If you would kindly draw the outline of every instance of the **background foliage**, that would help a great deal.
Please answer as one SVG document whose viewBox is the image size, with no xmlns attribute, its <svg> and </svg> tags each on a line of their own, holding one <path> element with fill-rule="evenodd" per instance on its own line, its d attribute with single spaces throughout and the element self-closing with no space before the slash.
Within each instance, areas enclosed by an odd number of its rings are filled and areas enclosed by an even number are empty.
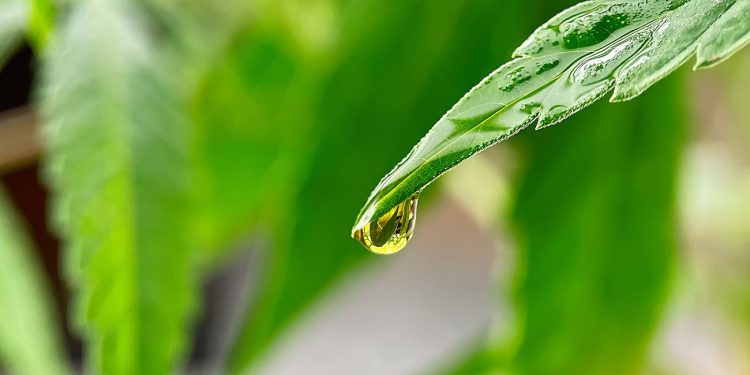
<svg viewBox="0 0 750 375">
<path fill-rule="evenodd" d="M 86 0 L 62 2 L 2 0 L 0 6 L 0 44 L 0 60 L 9 55 L 26 34 L 38 61 L 36 108 L 43 117 L 44 175 L 55 196 L 53 219 L 62 238 L 67 280 L 74 293 L 75 327 L 85 342 L 84 366 L 93 374 L 165 374 L 184 370 L 192 340 L 192 326 L 201 313 L 199 285 L 217 268 L 239 259 L 236 250 L 247 237 L 264 239 L 254 255 L 259 272 L 226 358 L 216 372 L 247 373 L 340 277 L 373 258 L 348 236 L 352 217 L 377 181 L 463 93 L 500 64 L 533 29 L 574 2 L 561 0 L 530 5 L 520 1 L 466 0 L 391 0 L 119 1 Z M 525 133 L 510 145 L 522 165 L 513 177 L 514 205 L 507 215 L 517 243 L 515 281 L 510 295 L 498 287 L 497 299 L 512 298 L 516 316 L 510 340 L 481 334 L 476 348 L 463 348 L 466 356 L 440 370 L 462 374 L 493 373 L 544 374 L 636 374 L 646 367 L 648 346 L 662 318 L 677 264 L 677 177 L 688 125 L 682 76 L 663 82 L 632 102 L 614 105 L 600 103 L 553 129 Z M 0 222 L 0 276 L 0 305 L 15 307 L 0 311 L 0 358 L 7 369 L 22 374 L 58 374 L 66 372 L 52 316 L 45 315 L 44 288 L 20 229 L 8 219 Z M 1 201 L 0 218 L 11 218 L 9 205 Z"/>
</svg>

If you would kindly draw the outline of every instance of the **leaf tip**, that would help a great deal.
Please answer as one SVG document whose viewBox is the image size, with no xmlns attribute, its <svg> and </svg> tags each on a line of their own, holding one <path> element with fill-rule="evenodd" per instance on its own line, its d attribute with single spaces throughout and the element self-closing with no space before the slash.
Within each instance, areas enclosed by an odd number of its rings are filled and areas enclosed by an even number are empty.
<svg viewBox="0 0 750 375">
<path fill-rule="evenodd" d="M 704 69 L 709 68 L 715 65 L 719 62 L 718 59 L 713 58 L 708 58 L 699 52 L 696 56 L 696 60 L 694 66 L 693 64 L 692 70 L 695 71 Z"/>
</svg>

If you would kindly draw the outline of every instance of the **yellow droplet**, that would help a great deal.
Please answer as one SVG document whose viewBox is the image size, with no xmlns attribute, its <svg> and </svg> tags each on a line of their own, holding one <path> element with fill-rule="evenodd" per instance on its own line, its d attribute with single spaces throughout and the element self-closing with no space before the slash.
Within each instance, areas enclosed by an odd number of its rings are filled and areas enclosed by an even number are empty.
<svg viewBox="0 0 750 375">
<path fill-rule="evenodd" d="M 415 194 L 377 219 L 356 230 L 352 233 L 352 237 L 356 239 L 369 250 L 377 254 L 392 254 L 397 252 L 404 248 L 412 236 L 416 220 L 416 214 L 418 199 L 418 195 Z"/>
</svg>

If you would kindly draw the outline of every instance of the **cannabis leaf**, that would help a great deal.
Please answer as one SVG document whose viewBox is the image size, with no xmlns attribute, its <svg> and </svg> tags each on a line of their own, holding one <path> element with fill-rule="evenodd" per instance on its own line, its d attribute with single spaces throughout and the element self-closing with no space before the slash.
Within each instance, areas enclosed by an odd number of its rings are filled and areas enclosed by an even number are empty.
<svg viewBox="0 0 750 375">
<path fill-rule="evenodd" d="M 497 69 L 471 90 L 452 108 L 440 120 L 397 166 L 380 181 L 357 218 L 354 229 L 358 229 L 382 215 L 470 156 L 510 137 L 535 122 L 537 130 L 558 123 L 614 90 L 612 102 L 632 99 L 685 62 L 697 51 L 699 68 L 709 66 L 728 57 L 748 42 L 750 19 L 747 0 L 677 0 L 603 1 L 582 2 L 562 12 L 536 30 L 512 55 L 516 58 Z"/>
<path fill-rule="evenodd" d="M 750 0 L 738 0 L 735 4 L 728 9 L 705 33 L 701 38 L 697 50 L 697 67 L 710 67 L 722 62 L 750 42 Z"/>
<path fill-rule="evenodd" d="M 330 234 L 347 230 L 351 223 L 345 214 L 359 208 L 361 201 L 358 193 L 372 183 L 371 171 L 386 168 L 397 160 L 394 152 L 409 145 L 409 139 L 419 134 L 420 130 L 407 125 L 427 122 L 464 87 L 477 79 L 476 71 L 486 70 L 491 51 L 477 48 L 475 54 L 466 54 L 467 46 L 496 30 L 490 22 L 474 28 L 460 28 L 463 20 L 474 19 L 492 9 L 491 2 L 454 0 L 440 1 L 362 0 L 354 7 L 342 7 L 335 25 L 339 39 L 326 56 L 326 66 L 319 61 L 303 59 L 289 77 L 292 81 L 282 79 L 286 64 L 274 52 L 288 36 L 275 43 L 261 40 L 244 47 L 246 59 L 257 62 L 243 64 L 252 74 L 243 74 L 256 87 L 266 79 L 268 88 L 246 94 L 250 98 L 244 108 L 256 106 L 266 112 L 284 114 L 273 116 L 262 115 L 263 121 L 245 126 L 261 126 L 265 123 L 282 125 L 292 140 L 281 154 L 288 158 L 297 154 L 306 170 L 296 180 L 286 179 L 286 185 L 296 188 L 295 196 L 285 202 L 276 197 L 285 185 L 280 185 L 262 196 L 275 210 L 264 216 L 266 222 L 277 226 L 269 253 L 270 263 L 249 305 L 243 325 L 237 336 L 229 361 L 229 374 L 252 373 L 260 358 L 317 305 L 328 291 L 355 267 L 373 259 L 357 249 L 358 245 L 345 237 Z M 277 100 L 273 90 L 268 90 L 273 82 L 281 83 L 288 93 Z M 369 150 L 377 146 L 384 157 L 367 161 Z M 360 95 L 352 96 L 352 89 L 367 87 Z M 312 132 L 298 126 L 310 120 Z M 314 145 L 315 153 L 302 153 L 308 145 Z M 456 73 L 446 76 L 445 69 L 456 69 Z M 251 29 L 250 37 L 264 35 Z M 357 126 L 352 126 L 352 118 L 358 118 Z M 362 137 L 362 129 L 368 129 L 366 137 Z M 280 220 L 268 219 L 275 214 Z M 402 87 L 408 81 L 408 90 Z"/>
<path fill-rule="evenodd" d="M 183 105 L 171 75 L 158 61 L 158 50 L 138 20 L 138 12 L 127 3 L 92 0 L 77 3 L 47 53 L 41 102 L 45 122 L 44 135 L 48 150 L 47 171 L 56 194 L 55 214 L 60 232 L 66 240 L 66 267 L 77 297 L 77 321 L 88 343 L 89 365 L 92 373 L 113 374 L 164 374 L 172 372 L 186 345 L 187 323 L 192 309 L 195 275 L 190 243 L 186 240 L 187 173 L 186 168 L 188 137 Z"/>
</svg>

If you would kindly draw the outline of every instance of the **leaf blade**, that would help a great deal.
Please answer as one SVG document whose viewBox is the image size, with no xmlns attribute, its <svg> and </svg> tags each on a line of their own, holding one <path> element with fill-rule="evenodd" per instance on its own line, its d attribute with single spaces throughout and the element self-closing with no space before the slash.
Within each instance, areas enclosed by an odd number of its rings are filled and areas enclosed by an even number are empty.
<svg viewBox="0 0 750 375">
<path fill-rule="evenodd" d="M 709 0 L 690 0 L 664 17 L 651 35 L 651 40 L 647 48 L 638 54 L 625 66 L 617 74 L 617 85 L 611 100 L 616 101 L 629 100 L 639 95 L 656 82 L 675 70 L 689 59 L 694 53 L 701 38 L 711 25 L 717 20 L 734 4 L 734 0 L 713 1 Z"/>
<path fill-rule="evenodd" d="M 193 297 L 192 253 L 185 239 L 186 176 L 185 169 L 187 130 L 180 107 L 180 99 L 168 73 L 160 68 L 153 47 L 128 3 L 93 0 L 77 4 L 64 25 L 45 62 L 41 103 L 45 121 L 43 134 L 49 150 L 47 170 L 56 198 L 54 211 L 58 228 L 66 242 L 65 260 L 68 277 L 76 292 L 77 326 L 88 342 L 87 364 L 92 372 L 111 374 L 162 374 L 172 371 L 185 348 L 187 323 L 192 311 Z"/>
<path fill-rule="evenodd" d="M 441 175 L 467 158 L 512 136 L 537 120 L 537 129 L 559 123 L 615 89 L 610 102 L 632 99 L 685 62 L 698 48 L 700 37 L 734 4 L 735 0 L 657 0 L 637 2 L 596 0 L 582 3 L 562 12 L 534 32 L 514 53 L 515 59 L 499 68 L 473 88 L 450 109 L 400 163 L 380 181 L 357 216 L 352 234 L 421 190 Z M 707 15 L 698 22 L 694 21 L 705 7 Z"/>
<path fill-rule="evenodd" d="M 460 54 L 470 44 L 495 31 L 490 25 L 468 29 L 457 26 L 481 14 L 487 14 L 492 8 L 491 1 L 470 2 L 454 0 L 437 3 L 426 0 L 403 2 L 396 0 L 384 7 L 383 0 L 374 0 L 341 6 L 341 35 L 345 36 L 333 54 L 340 56 L 320 92 L 314 94 L 322 99 L 315 107 L 314 130 L 304 141 L 317 143 L 315 150 L 306 159 L 311 170 L 298 182 L 300 188 L 291 201 L 284 224 L 274 235 L 275 242 L 270 254 L 272 265 L 260 295 L 252 304 L 243 329 L 237 339 L 229 365 L 229 373 L 244 373 L 256 358 L 324 295 L 337 282 L 353 268 L 373 259 L 345 236 L 335 235 L 350 226 L 345 214 L 356 208 L 363 188 L 371 182 L 370 170 L 385 170 L 393 160 L 397 151 L 405 148 L 422 130 L 408 125 L 423 122 L 439 113 L 441 107 L 478 77 L 476 71 L 487 69 L 489 59 L 476 57 L 491 54 L 490 49 L 482 49 L 481 54 Z M 383 156 L 372 161 L 368 152 L 377 146 Z M 456 69 L 450 78 L 443 76 L 445 71 Z M 453 65 L 459 55 L 462 68 Z M 465 66 L 477 66 L 478 70 L 466 70 Z M 352 118 L 358 118 L 357 126 L 352 126 Z M 403 87 L 406 79 L 411 85 Z"/>
</svg>

